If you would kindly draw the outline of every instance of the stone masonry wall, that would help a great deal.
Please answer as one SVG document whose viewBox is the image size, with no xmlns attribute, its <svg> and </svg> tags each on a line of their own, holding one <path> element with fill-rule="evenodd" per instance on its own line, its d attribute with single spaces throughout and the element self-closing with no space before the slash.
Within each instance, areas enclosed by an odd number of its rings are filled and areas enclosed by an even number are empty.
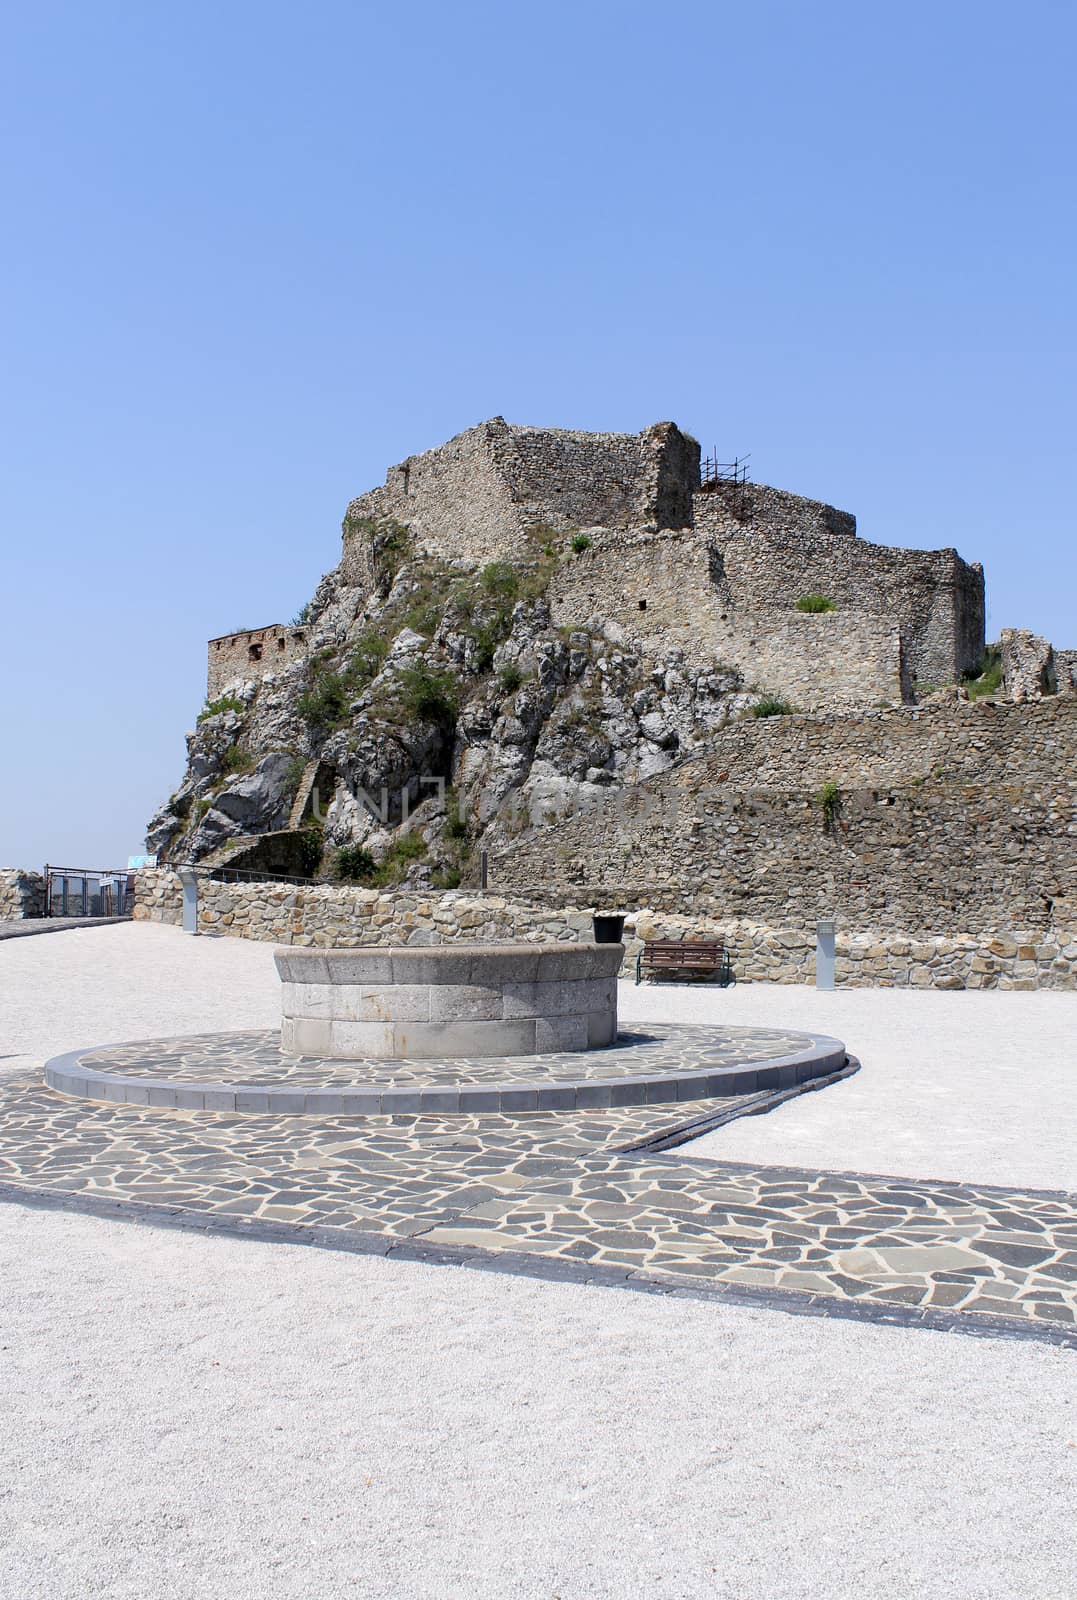
<svg viewBox="0 0 1077 1600">
<path fill-rule="evenodd" d="M 835 709 L 900 704 L 912 696 L 902 633 L 885 618 L 851 610 L 809 614 L 793 611 L 746 616 L 734 612 L 723 628 L 720 656 L 738 662 L 751 684 L 802 709 L 824 708 Z"/>
<path fill-rule="evenodd" d="M 642 469 L 641 441 L 639 435 L 591 434 L 529 428 L 510 428 L 511 449 L 503 451 L 502 465 L 525 523 L 548 523 L 556 529 L 600 522 L 604 525 L 623 526 L 638 518 L 637 507 Z"/>
<path fill-rule="evenodd" d="M 410 943 L 588 940 L 592 935 L 593 907 L 539 906 L 493 894 L 380 892 L 340 886 L 299 886 L 269 883 L 217 884 L 203 880 L 200 889 L 200 932 L 315 947 Z M 842 986 L 938 988 L 1077 989 L 1077 902 L 1066 923 L 1049 932 L 1015 930 L 953 936 L 919 933 L 854 934 L 838 928 L 837 981 Z M 685 917 L 639 908 L 626 918 L 623 978 L 635 976 L 636 956 L 645 938 L 723 937 L 739 982 L 810 983 L 814 980 L 814 930 L 807 927 L 783 927 L 693 913 Z M 167 869 L 139 873 L 135 919 L 179 923 L 182 893 L 178 877 Z"/>
<path fill-rule="evenodd" d="M 714 751 L 628 791 L 610 792 L 589 799 L 587 813 L 524 836 L 490 862 L 490 883 L 499 894 L 576 902 L 598 896 L 607 901 L 751 919 L 777 926 L 804 925 L 836 912 L 846 928 L 872 935 L 885 928 L 926 929 L 948 936 L 1012 927 L 1051 928 L 1055 903 L 1077 901 L 1077 699 L 1061 697 L 1028 707 L 956 705 L 841 719 L 771 718 L 765 728 L 746 720 L 716 737 Z M 838 785 L 831 816 L 823 810 L 819 793 L 828 782 Z"/>
<path fill-rule="evenodd" d="M 1003 691 L 1012 700 L 1019 703 L 1038 700 L 1045 696 L 1077 693 L 1077 651 L 1057 650 L 1045 639 L 1026 630 L 1004 629 L 1000 636 L 1000 645 Z"/>
<path fill-rule="evenodd" d="M 204 876 L 199 879 L 199 932 L 308 946 L 441 943 L 453 939 L 477 942 L 526 940 L 544 942 L 591 936 L 591 912 L 514 905 L 500 896 L 479 896 L 463 891 L 429 892 L 381 891 L 348 885 L 297 885 L 270 881 L 223 883 Z M 134 919 L 181 925 L 183 891 L 178 875 L 169 868 L 149 868 L 137 873 Z"/>
<path fill-rule="evenodd" d="M 235 633 L 210 640 L 207 647 L 207 699 L 214 700 L 230 686 L 246 680 L 261 680 L 305 657 L 307 646 L 305 629 L 275 624 L 263 628 Z"/>
<path fill-rule="evenodd" d="M 594 525 L 617 527 L 641 524 L 680 526 L 691 520 L 692 495 L 699 482 L 699 446 L 670 423 L 657 424 L 635 435 L 512 426 L 499 416 L 466 431 L 437 448 L 411 457 L 388 472 L 385 485 L 351 501 L 345 520 L 345 565 L 356 574 L 363 564 L 348 544 L 365 519 L 392 518 L 409 526 L 419 548 L 445 559 L 477 565 L 529 554 L 528 530 L 547 527 L 559 530 Z"/>
<path fill-rule="evenodd" d="M 182 927 L 183 915 L 183 889 L 178 874 L 170 868 L 142 868 L 135 874 L 135 888 L 133 920 L 158 922 Z"/>
<path fill-rule="evenodd" d="M 694 497 L 692 525 L 723 538 L 740 534 L 749 528 L 759 535 L 780 539 L 831 535 L 854 539 L 857 529 L 856 516 L 833 506 L 764 484 L 748 483 L 738 485 L 721 483 L 698 491 Z"/>
<path fill-rule="evenodd" d="M 1017 785 L 1026 777 L 1030 789 L 1067 780 L 1077 741 L 1077 706 L 1059 696 L 1028 707 L 955 699 L 896 709 L 866 709 L 854 714 L 842 713 L 762 718 L 746 717 L 713 736 L 709 751 L 666 775 L 668 781 L 703 790 L 722 784 L 735 789 L 764 788 L 814 794 L 825 781 L 835 781 L 844 789 L 923 784 L 930 780 L 954 784 L 956 799 L 964 786 L 997 779 Z"/>
<path fill-rule="evenodd" d="M 959 682 L 964 672 L 979 672 L 984 656 L 984 587 L 982 566 L 965 563 L 954 550 L 918 551 L 882 546 L 817 527 L 809 520 L 792 532 L 769 525 L 740 524 L 729 518 L 717 496 L 700 494 L 695 501 L 696 532 L 711 534 L 716 554 L 712 578 L 722 613 L 761 618 L 794 610 L 799 597 L 823 593 L 838 609 L 869 613 L 902 630 L 909 670 L 920 683 L 935 686 Z"/>
<path fill-rule="evenodd" d="M 594 529 L 591 548 L 557 570 L 550 588 L 551 614 L 556 625 L 581 625 L 598 615 L 615 623 L 648 654 L 676 645 L 684 650 L 687 660 L 700 667 L 716 661 L 738 668 L 747 682 L 805 709 L 899 703 L 911 694 L 902 636 L 892 619 L 849 606 L 824 614 L 798 613 L 794 604 L 743 606 L 723 592 L 724 556 L 712 540 L 692 532 L 620 533 Z"/>
<path fill-rule="evenodd" d="M 45 883 L 42 875 L 25 869 L 0 869 L 0 921 L 40 917 L 44 915 L 45 893 Z"/>
<path fill-rule="evenodd" d="M 462 433 L 435 449 L 416 455 L 389 470 L 384 485 L 351 501 L 344 522 L 346 567 L 357 573 L 361 562 L 348 545 L 367 536 L 353 533 L 349 530 L 366 519 L 390 518 L 408 525 L 419 549 L 446 559 L 481 564 L 498 559 L 511 559 L 525 553 L 523 522 L 498 459 L 507 444 L 508 425 L 499 417 Z"/>
</svg>

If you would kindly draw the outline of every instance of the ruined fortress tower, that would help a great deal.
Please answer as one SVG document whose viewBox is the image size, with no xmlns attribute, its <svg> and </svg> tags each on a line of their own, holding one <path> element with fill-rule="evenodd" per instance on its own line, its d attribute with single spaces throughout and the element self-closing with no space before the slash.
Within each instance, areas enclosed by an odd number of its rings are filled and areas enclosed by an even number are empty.
<svg viewBox="0 0 1077 1600">
<path fill-rule="evenodd" d="M 831 506 L 767 486 L 701 477 L 700 445 L 671 422 L 659 423 L 633 435 L 513 426 L 498 416 L 390 469 L 384 485 L 352 501 L 344 521 L 342 574 L 361 591 L 375 583 L 374 530 L 387 520 L 405 525 L 418 551 L 466 566 L 528 559 L 550 534 L 581 533 L 579 558 L 560 566 L 548 592 L 554 624 L 580 625 L 597 616 L 618 625 L 646 650 L 676 646 L 699 668 L 717 662 L 737 668 L 748 681 L 805 709 L 899 703 L 979 670 L 985 653 L 983 568 L 963 561 L 954 549 L 923 551 L 878 546 L 857 537 L 855 517 Z M 210 641 L 210 696 L 237 677 L 259 678 L 300 657 L 307 644 L 302 629 L 276 627 Z M 813 613 L 797 608 L 809 596 L 821 597 L 829 608 Z"/>
</svg>

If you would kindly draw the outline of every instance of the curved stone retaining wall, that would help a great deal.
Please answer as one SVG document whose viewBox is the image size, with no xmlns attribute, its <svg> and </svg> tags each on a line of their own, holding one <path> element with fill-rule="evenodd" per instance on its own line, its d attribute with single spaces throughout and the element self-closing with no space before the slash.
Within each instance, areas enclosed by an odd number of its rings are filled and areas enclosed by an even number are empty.
<svg viewBox="0 0 1077 1600">
<path fill-rule="evenodd" d="M 315 951 L 292 949 L 275 953 L 282 984 L 282 1049 L 296 1055 L 325 1058 L 432 1058 L 510 1056 L 595 1049 L 612 1043 L 617 1034 L 617 977 L 624 953 L 622 945 L 566 944 L 552 948 L 526 944 L 481 946 L 461 943 L 432 948 L 392 948 Z"/>
<path fill-rule="evenodd" d="M 227 884 L 204 880 L 200 883 L 199 932 L 316 948 L 397 944 L 433 946 L 451 942 L 530 941 L 543 944 L 591 939 L 592 911 L 558 903 L 552 892 L 546 905 L 471 891 L 426 892 L 407 890 L 388 892 L 333 885 L 300 886 L 269 882 Z M 1077 901 L 1055 900 L 1049 929 L 1001 923 L 994 929 L 953 934 L 897 920 L 891 928 L 850 928 L 838 920 L 837 979 L 839 987 L 866 986 L 959 989 L 1077 989 Z M 738 982 L 813 983 L 815 931 L 810 922 L 774 924 L 698 911 L 690 915 L 628 908 L 623 977 L 632 977 L 643 938 L 724 938 Z M 164 868 L 143 870 L 137 877 L 135 920 L 182 922 L 182 887 L 174 871 Z"/>
</svg>

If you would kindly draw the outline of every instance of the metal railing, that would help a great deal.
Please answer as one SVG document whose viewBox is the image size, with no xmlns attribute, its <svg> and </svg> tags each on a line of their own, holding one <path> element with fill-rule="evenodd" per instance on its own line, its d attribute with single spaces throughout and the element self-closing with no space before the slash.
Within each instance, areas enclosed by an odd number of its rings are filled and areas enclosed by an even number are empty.
<svg viewBox="0 0 1077 1600">
<path fill-rule="evenodd" d="M 748 466 L 749 456 L 735 458 L 730 462 L 719 462 L 716 450 L 701 460 L 701 490 L 706 493 L 720 493 L 732 513 L 740 520 L 750 520 L 752 509 L 751 491 L 749 487 L 750 471 Z"/>
<path fill-rule="evenodd" d="M 76 918 L 129 917 L 134 903 L 134 874 L 125 869 L 95 869 L 46 865 L 44 870 L 45 888 L 44 915 L 48 918 Z"/>
<path fill-rule="evenodd" d="M 313 885 L 316 881 L 313 877 L 290 874 L 274 871 L 270 869 L 238 869 L 225 866 L 219 867 L 204 868 L 196 867 L 192 869 L 217 882 L 277 882 L 300 885 Z"/>
</svg>

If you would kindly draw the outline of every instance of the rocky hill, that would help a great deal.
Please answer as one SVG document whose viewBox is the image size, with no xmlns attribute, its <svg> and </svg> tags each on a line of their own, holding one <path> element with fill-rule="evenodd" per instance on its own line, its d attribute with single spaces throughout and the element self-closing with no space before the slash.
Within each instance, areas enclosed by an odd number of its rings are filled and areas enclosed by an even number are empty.
<svg viewBox="0 0 1077 1600">
<path fill-rule="evenodd" d="M 682 649 L 645 650 L 616 623 L 594 618 L 585 626 L 553 626 L 546 594 L 553 579 L 587 554 L 588 536 L 537 528 L 523 557 L 472 568 L 418 552 L 405 526 L 388 518 L 367 525 L 376 569 L 372 585 L 354 583 L 345 563 L 327 575 L 298 619 L 309 643 L 305 657 L 268 676 L 239 678 L 205 707 L 189 740 L 184 781 L 149 824 L 147 844 L 163 860 L 282 866 L 360 881 L 409 882 L 449 888 L 466 876 L 479 841 L 502 841 L 521 825 L 559 819 L 596 790 L 640 782 L 704 748 L 717 731 L 764 700 L 733 668 L 687 669 Z"/>
</svg>

